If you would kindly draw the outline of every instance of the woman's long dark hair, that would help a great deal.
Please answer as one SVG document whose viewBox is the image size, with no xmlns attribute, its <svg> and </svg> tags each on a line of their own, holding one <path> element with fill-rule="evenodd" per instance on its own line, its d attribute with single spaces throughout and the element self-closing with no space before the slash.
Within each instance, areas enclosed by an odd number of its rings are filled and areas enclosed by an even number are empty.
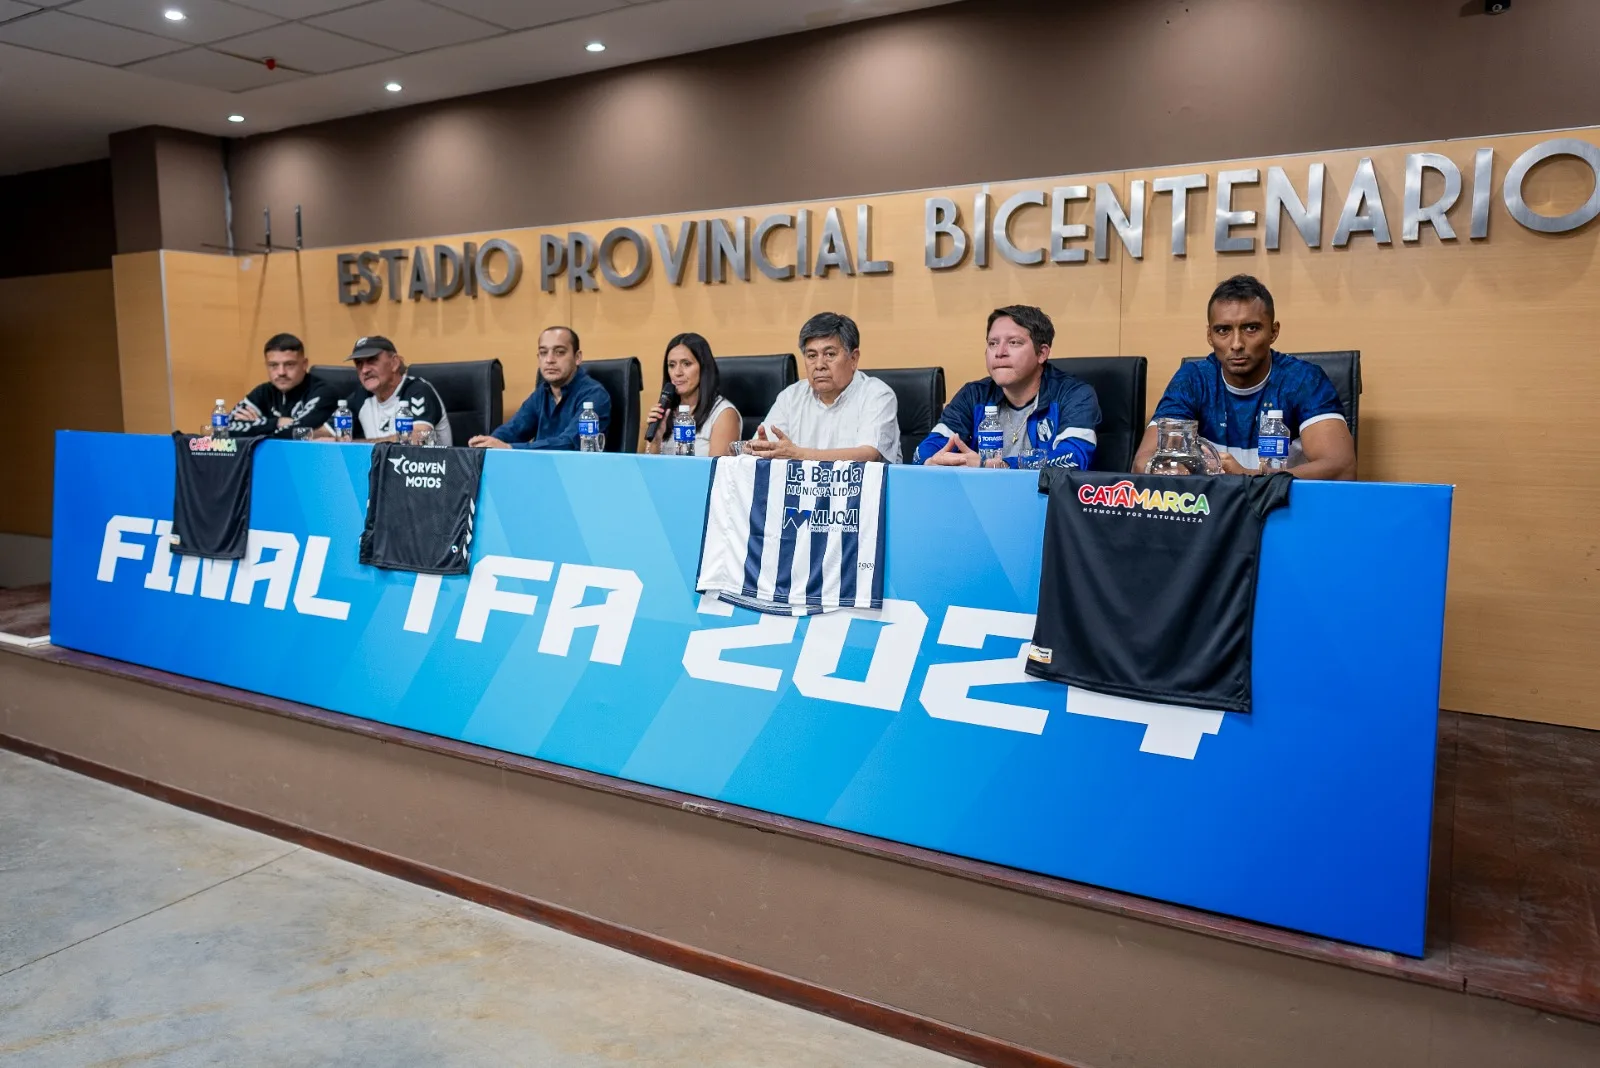
<svg viewBox="0 0 1600 1068">
<path fill-rule="evenodd" d="M 663 358 L 662 380 L 665 387 L 669 387 L 671 382 L 667 369 L 668 356 L 674 348 L 681 346 L 687 348 L 694 356 L 700 368 L 698 395 L 694 416 L 696 428 L 703 426 L 720 395 L 720 382 L 717 364 L 709 342 L 699 333 L 687 332 L 675 336 L 667 343 Z M 670 412 L 666 418 L 669 426 L 674 413 Z"/>
</svg>

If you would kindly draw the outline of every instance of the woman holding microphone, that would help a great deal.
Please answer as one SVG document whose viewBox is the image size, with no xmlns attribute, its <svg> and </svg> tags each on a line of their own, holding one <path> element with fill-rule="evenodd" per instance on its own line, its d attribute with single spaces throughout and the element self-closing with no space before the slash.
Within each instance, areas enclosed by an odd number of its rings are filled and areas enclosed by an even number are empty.
<svg viewBox="0 0 1600 1068">
<path fill-rule="evenodd" d="M 645 445 L 646 453 L 675 455 L 673 424 L 680 407 L 689 405 L 695 430 L 694 456 L 728 456 L 742 429 L 742 417 L 733 405 L 720 395 L 718 369 L 709 343 L 698 333 L 682 333 L 668 341 L 664 355 L 662 401 L 650 413 Z"/>
</svg>

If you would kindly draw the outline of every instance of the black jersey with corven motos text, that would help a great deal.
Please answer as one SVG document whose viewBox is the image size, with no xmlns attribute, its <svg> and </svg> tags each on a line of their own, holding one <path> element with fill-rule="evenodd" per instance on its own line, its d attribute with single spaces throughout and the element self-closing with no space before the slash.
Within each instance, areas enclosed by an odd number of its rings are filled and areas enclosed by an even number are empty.
<svg viewBox="0 0 1600 1068">
<path fill-rule="evenodd" d="M 262 438 L 216 438 L 174 433 L 176 468 L 171 551 L 179 554 L 221 559 L 241 559 L 245 554 L 248 542 L 253 449 Z"/>
<path fill-rule="evenodd" d="M 382 443 L 374 446 L 369 471 L 369 496 L 365 526 L 360 542 L 360 563 L 387 569 L 437 574 L 462 574 L 468 571 L 477 495 L 485 456 L 483 450 L 464 448 L 431 448 Z"/>
<path fill-rule="evenodd" d="M 1041 472 L 1040 490 L 1048 494 L 1038 612 L 1025 670 L 1032 675 L 1115 696 L 1226 711 L 1251 711 L 1251 657 L 1254 603 L 1262 532 L 1267 515 L 1288 502 L 1293 476 L 1282 474 L 1258 477 L 1113 475 L 1049 468 Z"/>
<path fill-rule="evenodd" d="M 269 382 L 257 386 L 234 408 L 230 416 L 230 434 L 237 436 L 269 436 L 289 437 L 295 427 L 319 428 L 328 422 L 340 398 L 338 391 L 314 374 L 307 374 L 300 384 L 287 392 L 279 390 Z"/>
</svg>

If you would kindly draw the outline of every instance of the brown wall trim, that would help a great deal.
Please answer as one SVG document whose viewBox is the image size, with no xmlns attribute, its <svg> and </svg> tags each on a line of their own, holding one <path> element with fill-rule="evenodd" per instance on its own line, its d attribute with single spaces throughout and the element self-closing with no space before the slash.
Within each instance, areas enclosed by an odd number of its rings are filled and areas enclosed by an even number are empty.
<svg viewBox="0 0 1600 1068">
<path fill-rule="evenodd" d="M 1491 19 L 1477 0 L 1205 0 L 974 0 L 551 81 L 362 115 L 240 139 L 229 152 L 238 240 L 258 243 L 264 207 L 284 226 L 303 203 L 307 247 L 329 246 L 858 196 L 890 192 L 1583 126 L 1600 116 L 1600 81 L 1588 76 L 1600 13 L 1593 0 L 1538 0 Z"/>
<path fill-rule="evenodd" d="M 0 747 L 197 813 L 287 841 L 418 885 L 545 925 L 634 955 L 977 1064 L 1008 1068 L 1083 1068 L 1033 1050 L 644 932 L 353 842 L 328 835 L 1 733 Z"/>
<path fill-rule="evenodd" d="M 988 885 L 1296 957 L 1456 991 L 1467 990 L 1467 977 L 1438 957 L 1418 959 L 1329 940 L 1029 872 L 947 854 L 487 748 L 55 646 L 24 650 L 0 646 L 0 650 L 137 682 L 179 694 L 219 702 L 458 759 L 658 805 L 842 849 Z M 1471 992 L 1582 1018 L 1572 1007 L 1530 1002 L 1509 992 L 1475 989 Z"/>
</svg>

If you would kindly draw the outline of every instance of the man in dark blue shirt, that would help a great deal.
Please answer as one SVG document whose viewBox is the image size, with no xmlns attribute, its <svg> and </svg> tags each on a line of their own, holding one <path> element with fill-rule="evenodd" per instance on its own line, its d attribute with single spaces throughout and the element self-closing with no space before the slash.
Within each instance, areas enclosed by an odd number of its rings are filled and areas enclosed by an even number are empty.
<svg viewBox="0 0 1600 1068">
<path fill-rule="evenodd" d="M 1198 421 L 1200 435 L 1219 449 L 1225 473 L 1254 475 L 1262 471 L 1256 448 L 1262 413 L 1280 409 L 1291 436 L 1288 470 L 1301 479 L 1353 480 L 1356 468 L 1354 445 L 1337 392 L 1322 368 L 1271 349 L 1280 331 L 1271 294 L 1257 278 L 1239 274 L 1217 285 L 1208 304 L 1207 340 L 1214 352 L 1203 360 L 1183 363 L 1162 396 L 1135 458 L 1134 471 L 1143 471 L 1157 447 L 1155 419 L 1174 418 Z"/>
<path fill-rule="evenodd" d="M 578 417 L 586 401 L 593 404 L 602 430 L 609 421 L 611 403 L 608 391 L 582 369 L 582 355 L 578 335 L 569 326 L 553 326 L 542 332 L 538 341 L 540 383 L 510 420 L 489 434 L 473 437 L 468 444 L 474 447 L 528 449 L 577 450 L 579 444 Z"/>
</svg>

